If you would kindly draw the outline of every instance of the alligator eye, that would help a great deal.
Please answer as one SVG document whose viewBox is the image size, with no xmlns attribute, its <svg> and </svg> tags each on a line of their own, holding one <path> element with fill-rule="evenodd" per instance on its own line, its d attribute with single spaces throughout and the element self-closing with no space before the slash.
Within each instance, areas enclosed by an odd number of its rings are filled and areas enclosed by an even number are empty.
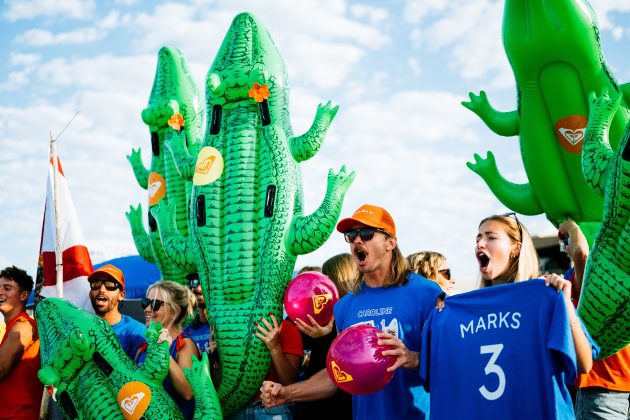
<svg viewBox="0 0 630 420">
<path fill-rule="evenodd" d="M 261 117 L 261 123 L 263 127 L 269 125 L 271 121 L 270 120 L 270 115 L 269 111 L 268 102 L 265 98 L 260 104 L 259 102 L 259 106 Z"/>
<path fill-rule="evenodd" d="M 210 133 L 211 135 L 215 135 L 219 133 L 221 125 L 222 113 L 222 106 L 220 105 L 214 105 L 212 111 L 211 124 L 210 129 Z"/>
<path fill-rule="evenodd" d="M 196 204 L 197 226 L 202 227 L 206 225 L 206 212 L 205 199 L 205 195 L 201 194 L 197 197 Z"/>
<path fill-rule="evenodd" d="M 276 186 L 274 185 L 269 185 L 267 188 L 267 192 L 266 196 L 264 214 L 265 217 L 268 218 L 273 216 L 275 201 L 276 190 Z"/>
<path fill-rule="evenodd" d="M 156 232 L 158 227 L 157 228 L 157 224 L 156 220 L 153 215 L 152 216 L 150 209 L 148 212 L 148 219 L 149 225 L 151 232 Z"/>
<path fill-rule="evenodd" d="M 59 396 L 60 403 L 67 418 L 73 419 L 78 418 L 78 413 L 74 404 L 70 396 L 67 391 L 62 391 Z"/>
<path fill-rule="evenodd" d="M 157 132 L 151 132 L 151 143 L 153 156 L 157 157 L 160 153 L 159 136 Z"/>
</svg>

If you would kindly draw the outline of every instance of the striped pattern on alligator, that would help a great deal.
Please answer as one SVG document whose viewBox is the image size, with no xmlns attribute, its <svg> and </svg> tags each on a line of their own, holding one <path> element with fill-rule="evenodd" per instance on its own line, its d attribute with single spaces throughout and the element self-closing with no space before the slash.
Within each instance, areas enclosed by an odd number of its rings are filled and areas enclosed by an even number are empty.
<svg viewBox="0 0 630 420">
<path fill-rule="evenodd" d="M 183 418 L 179 408 L 163 389 L 162 383 L 168 372 L 170 355 L 167 342 L 157 343 L 159 324 L 153 324 L 147 333 L 148 343 L 147 358 L 143 366 L 138 366 L 124 353 L 115 334 L 108 323 L 101 318 L 78 308 L 68 301 L 57 298 L 47 298 L 38 303 L 35 314 L 39 329 L 42 367 L 38 375 L 41 382 L 57 388 L 57 400 L 68 419 L 115 419 L 130 418 L 161 419 L 165 418 L 174 419 Z"/>
<path fill-rule="evenodd" d="M 588 115 L 588 94 L 592 91 L 600 92 L 604 87 L 613 92 L 621 88 L 610 72 L 602 53 L 596 15 L 586 0 L 531 1 L 527 0 L 505 0 L 503 23 L 503 43 L 517 83 L 518 109 L 510 112 L 497 112 L 490 104 L 484 92 L 479 95 L 470 93 L 470 101 L 461 103 L 477 114 L 492 131 L 503 136 L 519 136 L 521 156 L 529 183 L 517 184 L 507 181 L 499 172 L 493 154 L 489 151 L 487 159 L 475 154 L 474 163 L 468 163 L 468 167 L 482 177 L 498 200 L 513 211 L 528 215 L 545 214 L 548 220 L 557 225 L 570 217 L 578 223 L 591 245 L 601 220 L 604 203 L 602 197 L 592 191 L 584 180 L 581 164 L 583 141 Z M 615 150 L 628 120 L 626 113 L 619 111 L 612 120 L 610 134 L 610 144 Z M 624 108 L 630 103 L 626 96 Z"/>
<path fill-rule="evenodd" d="M 583 155 L 583 169 L 586 180 L 591 187 L 605 197 L 602 224 L 596 236 L 587 262 L 578 310 L 579 314 L 592 336 L 601 347 L 600 359 L 615 353 L 630 343 L 630 135 L 630 123 L 626 128 L 616 151 L 611 150 L 608 138 L 612 118 L 620 107 L 621 94 L 614 94 L 610 97 L 605 90 L 598 98 L 593 97 Z"/>
<path fill-rule="evenodd" d="M 165 147 L 165 133 L 170 130 L 168 122 L 173 114 L 181 113 L 185 122 L 184 129 L 191 153 L 196 153 L 201 142 L 205 112 L 200 95 L 183 55 L 178 49 L 164 46 L 159 51 L 155 77 L 147 108 L 142 111 L 142 118 L 150 130 L 152 158 L 149 170 L 144 167 L 141 157 L 141 149 L 133 150 L 127 157 L 132 166 L 137 181 L 142 188 L 147 189 L 149 209 L 162 200 L 174 204 L 176 225 L 179 232 L 185 237 L 188 233 L 188 199 L 190 195 L 191 183 L 185 180 L 179 175 L 171 154 Z M 126 215 L 130 223 L 135 244 L 140 255 L 147 261 L 156 263 L 163 278 L 184 283 L 186 274 L 196 271 L 192 260 L 175 262 L 166 253 L 161 243 L 155 220 L 149 211 L 149 233 L 145 230 L 142 218 L 142 207 L 140 203 L 135 209 L 132 205 Z"/>
<path fill-rule="evenodd" d="M 259 388 L 269 368 L 270 356 L 263 342 L 254 336 L 256 322 L 272 313 L 279 319 L 282 314 L 282 298 L 293 271 L 297 255 L 314 251 L 328 239 L 339 216 L 344 196 L 355 175 L 342 168 L 339 172 L 329 171 L 327 191 L 322 203 L 311 215 L 303 216 L 300 168 L 298 164 L 316 154 L 337 111 L 330 103 L 320 104 L 311 128 L 301 136 L 294 136 L 290 125 L 289 110 L 289 84 L 285 65 L 266 28 L 252 14 L 244 13 L 236 16 L 207 75 L 206 96 L 208 119 L 203 147 L 197 156 L 191 155 L 185 145 L 185 133 L 170 131 L 167 147 L 172 151 L 180 174 L 193 180 L 190 208 L 190 239 L 178 235 L 172 222 L 173 208 L 162 203 L 152 210 L 158 222 L 162 241 L 168 253 L 186 254 L 193 258 L 198 270 L 222 364 L 222 376 L 218 391 L 223 413 L 230 414 L 249 402 Z M 267 100 L 249 96 L 266 88 L 270 91 Z"/>
</svg>

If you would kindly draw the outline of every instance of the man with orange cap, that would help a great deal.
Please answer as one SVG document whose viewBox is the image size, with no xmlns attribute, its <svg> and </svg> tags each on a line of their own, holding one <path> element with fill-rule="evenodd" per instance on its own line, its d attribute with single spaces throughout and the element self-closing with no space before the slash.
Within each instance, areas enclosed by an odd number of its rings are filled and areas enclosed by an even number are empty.
<svg viewBox="0 0 630 420">
<path fill-rule="evenodd" d="M 359 273 L 356 289 L 347 293 L 333 308 L 337 326 L 340 331 L 355 325 L 371 325 L 385 332 L 379 335 L 379 344 L 394 347 L 381 354 L 395 356 L 398 360 L 387 370 L 394 371 L 401 367 L 406 368 L 395 372 L 391 381 L 380 391 L 367 395 L 353 395 L 353 419 L 371 418 L 386 419 L 429 418 L 429 399 L 420 382 L 418 372 L 422 327 L 442 291 L 436 284 L 410 271 L 407 261 L 398 247 L 395 224 L 390 214 L 384 208 L 366 204 L 355 211 L 352 217 L 341 220 L 337 225 L 337 230 L 342 233 L 348 243 Z M 265 406 L 270 407 L 294 401 L 307 401 L 326 398 L 334 394 L 337 388 L 324 368 L 306 381 L 286 386 L 273 382 L 265 381 L 261 387 L 262 399 Z"/>
<path fill-rule="evenodd" d="M 108 264 L 99 268 L 88 276 L 90 287 L 89 297 L 95 312 L 99 316 L 109 323 L 117 336 L 123 349 L 128 356 L 133 360 L 140 345 L 147 341 L 144 336 L 147 328 L 143 324 L 126 315 L 121 314 L 119 310 L 119 303 L 123 301 L 126 294 L 124 289 L 125 281 L 122 271 L 113 265 Z"/>
</svg>

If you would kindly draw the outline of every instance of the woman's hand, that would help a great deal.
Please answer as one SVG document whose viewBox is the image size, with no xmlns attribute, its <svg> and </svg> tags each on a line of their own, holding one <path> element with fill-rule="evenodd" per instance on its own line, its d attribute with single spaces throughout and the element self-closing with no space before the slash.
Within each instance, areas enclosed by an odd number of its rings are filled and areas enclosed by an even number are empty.
<svg viewBox="0 0 630 420">
<path fill-rule="evenodd" d="M 555 288 L 559 291 L 562 291 L 564 296 L 565 300 L 571 303 L 571 290 L 572 286 L 570 281 L 565 280 L 561 275 L 555 274 L 546 274 L 542 276 L 545 278 L 545 285 L 549 287 L 550 286 Z"/>
<path fill-rule="evenodd" d="M 273 351 L 281 351 L 281 342 L 280 337 L 281 325 L 279 325 L 274 315 L 270 314 L 273 325 L 264 318 L 261 318 L 262 324 L 258 323 L 254 323 L 259 332 L 255 332 L 255 335 L 263 341 L 269 350 L 273 355 Z"/>
<path fill-rule="evenodd" d="M 317 338 L 322 337 L 328 335 L 332 331 L 334 322 L 334 316 L 332 316 L 329 322 L 324 326 L 320 326 L 313 317 L 309 314 L 306 315 L 311 323 L 310 325 L 305 322 L 299 318 L 295 318 L 295 324 L 298 329 L 305 334 L 313 338 Z"/>
</svg>

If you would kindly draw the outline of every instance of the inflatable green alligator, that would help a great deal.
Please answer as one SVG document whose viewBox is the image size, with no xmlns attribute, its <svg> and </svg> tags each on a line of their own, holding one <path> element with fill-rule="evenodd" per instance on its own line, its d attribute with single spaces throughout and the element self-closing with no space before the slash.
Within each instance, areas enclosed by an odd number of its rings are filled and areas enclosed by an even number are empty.
<svg viewBox="0 0 630 420">
<path fill-rule="evenodd" d="M 162 200 L 174 204 L 177 230 L 183 235 L 188 235 L 188 199 L 190 195 L 191 184 L 178 175 L 171 153 L 164 146 L 166 132 L 169 128 L 169 120 L 173 114 L 180 113 L 183 117 L 188 146 L 192 153 L 196 153 L 201 142 L 205 112 L 198 90 L 183 55 L 178 49 L 170 47 L 162 47 L 159 52 L 155 77 L 147 108 L 142 111 L 142 119 L 150 129 L 152 157 L 150 169 L 146 169 L 142 162 L 140 149 L 134 151 L 127 157 L 131 164 L 137 181 L 148 192 L 150 209 Z M 182 267 L 171 260 L 163 249 L 155 220 L 149 211 L 149 233 L 145 231 L 142 220 L 142 208 L 139 204 L 137 208 L 131 207 L 126 214 L 131 226 L 133 238 L 138 252 L 144 259 L 157 265 L 163 278 L 183 283 L 187 274 L 197 270 L 193 267 Z"/>
<path fill-rule="evenodd" d="M 626 128 L 616 152 L 610 147 L 608 139 L 611 122 L 618 111 L 621 100 L 621 94 L 614 94 L 611 99 L 605 90 L 601 96 L 593 99 L 587 128 L 583 154 L 583 169 L 586 181 L 597 192 L 605 197 L 603 219 L 592 248 L 586 266 L 578 313 L 594 339 L 601 347 L 600 358 L 604 358 L 618 351 L 630 343 L 630 135 L 630 123 Z"/>
<path fill-rule="evenodd" d="M 264 343 L 254 335 L 256 322 L 272 314 L 281 319 L 283 294 L 291 278 L 297 256 L 314 251 L 325 242 L 333 230 L 341 209 L 343 198 L 355 175 L 342 168 L 339 173 L 329 172 L 327 192 L 319 208 L 307 216 L 303 216 L 300 163 L 316 154 L 337 111 L 330 103 L 319 106 L 312 127 L 303 136 L 294 136 L 290 125 L 289 104 L 289 85 L 285 63 L 264 25 L 251 14 L 243 13 L 235 17 L 207 75 L 206 95 L 208 119 L 203 146 L 196 157 L 186 149 L 186 133 L 169 130 L 167 144 L 172 151 L 180 174 L 193 182 L 190 206 L 189 239 L 178 234 L 173 224 L 174 208 L 162 202 L 152 211 L 157 219 L 162 241 L 168 254 L 185 266 L 195 266 L 199 274 L 222 364 L 222 376 L 218 390 L 222 411 L 228 415 L 250 402 L 266 376 L 270 363 L 270 355 Z"/>
<path fill-rule="evenodd" d="M 592 191 L 584 180 L 581 168 L 582 143 L 588 115 L 588 94 L 592 91 L 600 92 L 605 87 L 612 93 L 628 87 L 619 87 L 608 69 L 601 51 L 599 33 L 594 12 L 586 0 L 533 1 L 521 0 L 505 0 L 503 38 L 504 46 L 516 80 L 518 95 L 518 109 L 511 112 L 498 112 L 491 107 L 484 92 L 477 96 L 470 92 L 470 101 L 461 103 L 477 114 L 492 131 L 503 136 L 519 135 L 522 160 L 529 182 L 525 184 L 515 184 L 506 180 L 499 172 L 493 155 L 490 151 L 485 159 L 476 154 L 474 163 L 468 163 L 468 167 L 481 176 L 494 194 L 504 205 L 516 212 L 527 215 L 544 214 L 556 226 L 568 218 L 577 221 L 591 244 L 602 217 L 603 198 Z M 610 145 L 614 151 L 628 120 L 626 112 L 617 112 L 610 125 Z M 621 107 L 628 109 L 626 100 Z"/>
</svg>

